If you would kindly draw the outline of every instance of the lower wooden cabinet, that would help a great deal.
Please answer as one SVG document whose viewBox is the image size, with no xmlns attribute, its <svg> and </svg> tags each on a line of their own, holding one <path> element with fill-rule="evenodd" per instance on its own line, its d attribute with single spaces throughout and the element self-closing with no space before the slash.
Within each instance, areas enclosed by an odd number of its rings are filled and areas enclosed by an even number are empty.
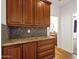
<svg viewBox="0 0 79 59">
<path fill-rule="evenodd" d="M 22 59 L 22 53 L 21 46 L 19 45 L 15 45 L 13 46 L 3 47 L 2 50 L 2 59 Z"/>
<path fill-rule="evenodd" d="M 55 52 L 54 49 L 54 40 L 50 39 L 49 40 L 41 41 L 39 41 L 37 46 L 39 47 L 37 49 L 38 53 L 38 57 L 37 55 L 38 59 L 53 59 L 54 55 L 53 53 Z"/>
<path fill-rule="evenodd" d="M 36 59 L 36 42 L 31 42 L 33 43 L 28 43 L 23 45 L 23 59 Z"/>
<path fill-rule="evenodd" d="M 55 54 L 54 51 L 55 53 L 55 43 L 53 42 L 56 42 L 52 39 L 46 39 L 48 40 L 43 40 L 30 42 L 26 43 L 22 44 L 24 43 L 20 44 L 19 44 L 8 46 L 3 46 L 2 49 L 2 59 L 53 59 L 53 58 Z"/>
</svg>

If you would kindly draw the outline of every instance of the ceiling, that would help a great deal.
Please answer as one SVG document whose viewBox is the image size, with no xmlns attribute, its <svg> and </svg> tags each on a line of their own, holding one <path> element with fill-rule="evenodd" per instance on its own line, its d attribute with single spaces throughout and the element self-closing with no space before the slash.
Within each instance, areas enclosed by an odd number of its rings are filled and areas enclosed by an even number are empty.
<svg viewBox="0 0 79 59">
<path fill-rule="evenodd" d="M 61 7 L 65 5 L 69 2 L 73 0 L 52 0 L 52 4 L 53 3 Z"/>
</svg>

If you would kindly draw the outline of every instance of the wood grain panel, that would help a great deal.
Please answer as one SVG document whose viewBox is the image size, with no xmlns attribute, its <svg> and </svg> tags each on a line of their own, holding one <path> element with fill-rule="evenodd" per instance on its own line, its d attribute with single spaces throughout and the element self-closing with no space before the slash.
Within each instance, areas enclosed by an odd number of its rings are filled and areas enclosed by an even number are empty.
<svg viewBox="0 0 79 59">
<path fill-rule="evenodd" d="M 36 43 L 34 42 L 30 43 L 28 43 L 23 45 L 23 59 L 36 59 Z"/>
<path fill-rule="evenodd" d="M 7 6 L 6 10 L 7 9 L 6 13 L 7 12 L 6 14 L 7 16 L 7 24 L 10 25 L 21 25 L 22 23 L 22 0 L 7 0 L 6 6 L 7 4 L 6 8 Z"/>
<path fill-rule="evenodd" d="M 48 25 L 49 27 L 50 23 L 50 4 L 45 3 L 44 6 L 44 21 L 45 25 Z"/>
<path fill-rule="evenodd" d="M 38 42 L 38 46 L 41 46 L 49 44 L 54 43 L 53 39 L 48 39 L 50 40 L 46 40 L 40 41 Z"/>
<path fill-rule="evenodd" d="M 49 26 L 50 24 L 50 4 L 46 3 L 42 2 L 44 1 L 37 0 L 37 2 L 35 6 L 35 25 L 42 26 Z"/>
<path fill-rule="evenodd" d="M 33 14 L 34 10 L 34 4 L 35 0 L 23 0 L 23 24 L 26 25 L 33 25 L 34 21 L 34 12 Z"/>
<path fill-rule="evenodd" d="M 43 2 L 39 0 L 37 0 L 35 7 L 35 25 L 41 26 L 45 26 L 44 21 L 44 2 Z"/>
<path fill-rule="evenodd" d="M 38 58 L 41 59 L 53 59 L 53 55 L 49 55 L 42 58 Z"/>
<path fill-rule="evenodd" d="M 55 54 L 55 47 L 54 40 L 52 39 L 48 39 L 50 40 L 38 41 L 38 46 L 37 44 L 38 49 L 37 47 L 38 51 L 37 54 L 38 52 L 38 59 L 40 59 L 45 58 L 43 59 L 47 58 L 50 59 L 54 57 L 55 56 L 54 52 Z M 52 56 L 51 57 L 51 55 L 52 55 Z"/>
<path fill-rule="evenodd" d="M 49 44 L 42 46 L 38 47 L 38 53 L 41 52 L 49 50 L 54 48 L 54 44 Z"/>
<path fill-rule="evenodd" d="M 52 49 L 39 53 L 38 54 L 38 58 L 44 57 L 49 55 L 53 55 L 53 49 Z"/>
<path fill-rule="evenodd" d="M 22 53 L 21 46 L 20 45 L 17 45 L 13 46 L 5 47 L 3 48 L 3 52 L 2 55 L 3 53 L 2 59 L 21 59 L 22 57 Z"/>
</svg>

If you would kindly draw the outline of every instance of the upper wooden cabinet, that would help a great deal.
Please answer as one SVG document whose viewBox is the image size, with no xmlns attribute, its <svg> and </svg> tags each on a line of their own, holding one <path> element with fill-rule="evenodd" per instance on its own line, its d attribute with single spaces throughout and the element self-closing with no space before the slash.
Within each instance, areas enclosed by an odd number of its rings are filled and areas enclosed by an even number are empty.
<svg viewBox="0 0 79 59">
<path fill-rule="evenodd" d="M 50 5 L 46 3 L 44 5 L 44 24 L 48 26 L 50 25 Z"/>
<path fill-rule="evenodd" d="M 18 25 L 16 26 L 20 25 L 21 27 L 21 25 L 26 26 L 49 26 L 50 22 L 50 4 L 44 1 L 36 0 L 7 0 L 7 22 L 8 26 L 13 26 Z"/>
<path fill-rule="evenodd" d="M 44 2 L 39 0 L 37 0 L 35 7 L 35 25 L 44 26 L 49 26 L 50 24 L 50 4 Z"/>
<path fill-rule="evenodd" d="M 6 8 L 7 6 L 6 10 L 7 9 L 6 13 L 7 12 L 6 16 L 7 14 L 7 24 L 10 25 L 21 25 L 22 23 L 22 0 L 6 0 L 7 4 Z"/>
<path fill-rule="evenodd" d="M 34 8 L 34 4 L 35 0 L 23 0 L 23 24 L 26 25 L 33 25 L 34 21 L 33 23 L 34 20 L 34 16 L 33 14 Z"/>
<path fill-rule="evenodd" d="M 37 0 L 35 4 L 35 25 L 43 25 L 43 19 L 44 21 L 43 16 L 43 5 L 42 5 L 40 0 Z"/>
</svg>

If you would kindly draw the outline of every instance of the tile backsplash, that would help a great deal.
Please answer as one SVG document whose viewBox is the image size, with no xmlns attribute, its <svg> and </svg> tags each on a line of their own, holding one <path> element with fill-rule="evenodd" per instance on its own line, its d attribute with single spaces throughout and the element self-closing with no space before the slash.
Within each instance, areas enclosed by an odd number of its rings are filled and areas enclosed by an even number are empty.
<svg viewBox="0 0 79 59">
<path fill-rule="evenodd" d="M 9 34 L 8 36 L 9 31 L 8 27 L 6 25 L 2 24 L 1 27 L 1 40 L 2 42 L 0 43 L 6 42 L 9 38 Z"/>
<path fill-rule="evenodd" d="M 10 39 L 23 38 L 27 37 L 40 36 L 46 36 L 47 34 L 47 27 L 9 27 L 9 37 Z"/>
</svg>

